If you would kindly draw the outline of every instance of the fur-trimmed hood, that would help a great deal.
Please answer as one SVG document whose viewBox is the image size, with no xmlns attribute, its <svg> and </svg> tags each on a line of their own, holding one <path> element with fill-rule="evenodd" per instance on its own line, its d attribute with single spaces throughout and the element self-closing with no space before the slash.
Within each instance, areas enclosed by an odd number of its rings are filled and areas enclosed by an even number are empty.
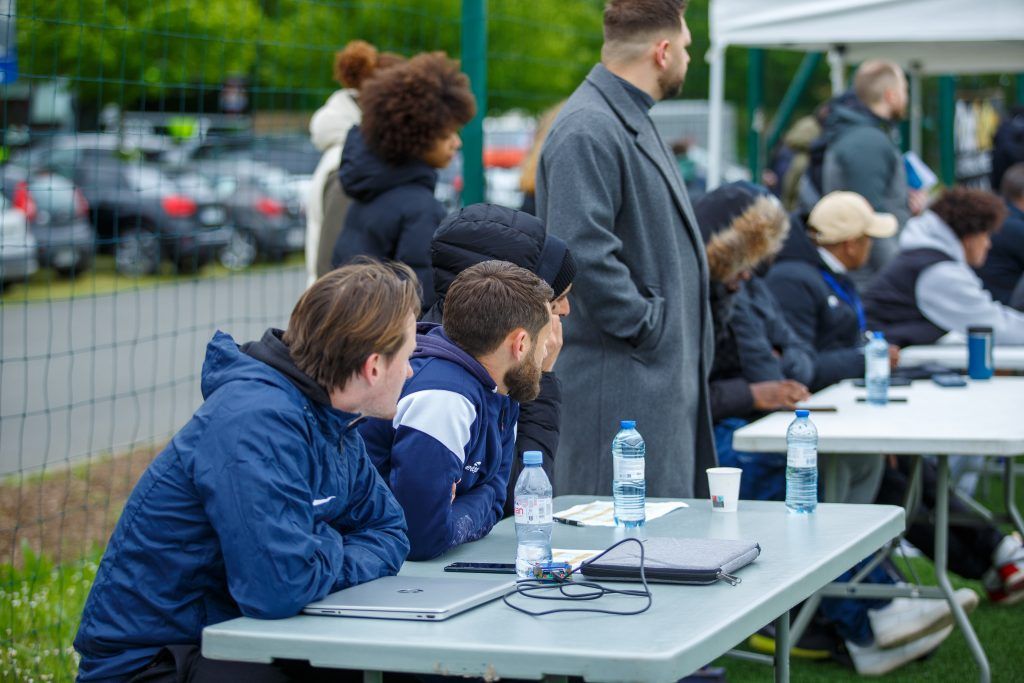
<svg viewBox="0 0 1024 683">
<path fill-rule="evenodd" d="M 751 270 L 779 252 L 789 232 L 789 217 L 780 202 L 764 188 L 745 182 L 737 182 L 722 186 L 701 198 L 694 207 L 695 213 L 705 242 L 711 281 L 726 282 L 745 270 Z"/>
</svg>

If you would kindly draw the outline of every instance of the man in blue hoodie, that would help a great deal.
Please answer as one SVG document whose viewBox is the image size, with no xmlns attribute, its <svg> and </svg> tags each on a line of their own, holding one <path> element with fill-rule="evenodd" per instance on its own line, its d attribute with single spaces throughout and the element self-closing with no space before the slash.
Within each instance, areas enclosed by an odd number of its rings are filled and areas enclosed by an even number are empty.
<svg viewBox="0 0 1024 683">
<path fill-rule="evenodd" d="M 364 416 L 393 417 L 402 385 L 411 372 L 408 360 L 415 343 L 415 314 L 421 306 L 414 274 L 405 265 L 364 262 L 330 272 L 308 289 L 294 308 L 287 331 L 269 329 L 260 341 L 241 346 L 219 331 L 208 346 L 202 377 L 203 405 L 146 470 L 129 498 L 99 568 L 73 645 L 81 656 L 79 681 L 248 681 L 314 680 L 317 674 L 308 667 L 221 662 L 202 658 L 199 649 L 203 627 L 240 616 L 273 619 L 295 615 L 307 604 L 339 589 L 397 573 L 408 552 L 403 512 L 371 464 L 355 425 Z"/>
<path fill-rule="evenodd" d="M 501 519 L 507 483 L 514 458 L 519 402 L 534 400 L 540 391 L 541 369 L 551 328 L 551 287 L 530 271 L 503 261 L 485 261 L 464 270 L 448 288 L 441 325 L 422 323 L 417 327 L 417 346 L 412 356 L 413 377 L 405 384 L 394 421 L 370 420 L 360 427 L 371 458 L 406 513 L 411 560 L 431 559 L 458 545 L 481 538 Z"/>
</svg>

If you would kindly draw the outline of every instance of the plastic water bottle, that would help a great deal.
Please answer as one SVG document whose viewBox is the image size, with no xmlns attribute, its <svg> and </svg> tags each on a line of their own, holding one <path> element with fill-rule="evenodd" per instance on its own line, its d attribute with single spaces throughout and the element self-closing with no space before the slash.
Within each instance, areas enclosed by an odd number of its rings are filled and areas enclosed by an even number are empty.
<svg viewBox="0 0 1024 683">
<path fill-rule="evenodd" d="M 796 418 L 790 425 L 787 432 L 786 505 L 791 512 L 800 513 L 812 513 L 817 505 L 817 430 L 809 418 L 809 410 L 795 410 Z"/>
<path fill-rule="evenodd" d="M 542 454 L 538 451 L 525 451 L 523 455 L 524 468 L 518 478 L 514 492 L 514 514 L 517 539 L 516 572 L 520 579 L 535 578 L 533 571 L 534 565 L 544 562 L 550 562 L 552 558 L 551 537 L 553 522 L 552 497 L 552 487 L 548 478 L 542 467 Z"/>
<path fill-rule="evenodd" d="M 882 332 L 875 331 L 865 348 L 865 382 L 867 390 L 867 403 L 877 405 L 887 405 L 890 373 L 890 366 L 888 345 Z"/>
<path fill-rule="evenodd" d="M 632 420 L 622 420 L 620 424 L 620 430 L 612 441 L 614 517 L 617 525 L 629 528 L 643 527 L 645 523 L 645 442 L 635 427 L 636 423 Z"/>
</svg>

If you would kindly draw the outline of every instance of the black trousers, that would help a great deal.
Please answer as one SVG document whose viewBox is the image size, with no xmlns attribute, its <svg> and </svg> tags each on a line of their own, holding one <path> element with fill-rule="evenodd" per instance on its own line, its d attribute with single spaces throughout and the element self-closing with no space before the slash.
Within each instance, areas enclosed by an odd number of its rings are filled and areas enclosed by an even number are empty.
<svg viewBox="0 0 1024 683">
<path fill-rule="evenodd" d="M 978 580 L 992 565 L 992 556 L 1004 535 L 991 523 L 982 523 L 978 517 L 980 526 L 956 524 L 950 524 L 948 542 L 948 567 L 963 578 Z M 926 459 L 922 464 L 922 492 L 920 508 L 914 512 L 905 538 L 930 558 L 934 558 L 934 524 L 931 520 L 936 498 L 937 466 Z M 887 465 L 877 499 L 878 503 L 902 506 L 913 468 L 913 456 L 898 456 L 896 469 Z M 949 496 L 949 513 L 954 514 L 971 514 L 969 509 L 955 497 Z"/>
<path fill-rule="evenodd" d="M 199 645 L 171 645 L 163 648 L 149 665 L 130 679 L 130 683 L 221 683 L 231 681 L 239 681 L 243 683 L 289 683 L 293 682 L 326 683 L 358 683 L 362 681 L 362 672 L 346 670 L 313 668 L 308 662 L 284 661 L 267 664 L 213 660 L 202 657 Z"/>
</svg>

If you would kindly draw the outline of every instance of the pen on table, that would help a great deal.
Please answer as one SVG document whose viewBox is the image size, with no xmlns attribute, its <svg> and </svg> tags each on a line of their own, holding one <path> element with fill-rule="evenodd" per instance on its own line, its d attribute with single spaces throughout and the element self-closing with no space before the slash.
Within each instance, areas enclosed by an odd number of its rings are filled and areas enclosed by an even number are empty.
<svg viewBox="0 0 1024 683">
<path fill-rule="evenodd" d="M 905 397 L 889 397 L 886 402 L 893 403 L 907 403 L 908 399 Z M 856 397 L 856 401 L 862 403 L 867 401 L 867 397 Z"/>
<path fill-rule="evenodd" d="M 570 519 L 555 517 L 554 516 L 554 520 L 560 523 L 573 526 L 586 526 L 582 522 Z"/>
<path fill-rule="evenodd" d="M 798 409 L 807 410 L 812 413 L 819 412 L 838 412 L 838 408 L 835 406 L 828 406 L 824 405 L 820 406 L 806 405 L 798 405 Z"/>
</svg>

